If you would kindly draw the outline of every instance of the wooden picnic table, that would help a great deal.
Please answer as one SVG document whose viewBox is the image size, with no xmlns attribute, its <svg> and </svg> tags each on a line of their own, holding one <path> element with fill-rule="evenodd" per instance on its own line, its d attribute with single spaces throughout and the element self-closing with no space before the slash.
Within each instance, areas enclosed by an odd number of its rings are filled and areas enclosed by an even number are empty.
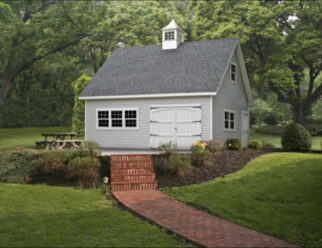
<svg viewBox="0 0 322 248">
<path fill-rule="evenodd" d="M 37 141 L 35 142 L 36 148 L 53 149 L 57 149 L 62 150 L 63 148 L 80 149 L 85 147 L 84 142 L 84 140 L 78 140 L 72 139 L 78 134 L 73 132 L 72 132 L 69 132 L 65 133 L 44 133 L 40 135 L 44 137 L 44 141 Z M 66 139 L 69 135 L 70 139 Z M 52 138 L 49 141 L 48 138 Z"/>
<path fill-rule="evenodd" d="M 45 137 L 45 141 L 47 141 L 47 138 L 50 137 L 53 139 L 51 140 L 65 140 L 66 137 L 70 136 L 70 138 L 72 141 L 74 137 L 77 136 L 77 133 L 73 132 L 68 132 L 64 133 L 44 133 L 40 135 L 44 137 Z"/>
</svg>

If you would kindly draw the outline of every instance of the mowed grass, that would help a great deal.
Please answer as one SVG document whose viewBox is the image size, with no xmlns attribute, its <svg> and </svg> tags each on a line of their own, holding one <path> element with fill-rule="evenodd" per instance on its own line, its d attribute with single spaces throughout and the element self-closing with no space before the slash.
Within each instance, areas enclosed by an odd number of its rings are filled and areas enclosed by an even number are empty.
<svg viewBox="0 0 322 248">
<path fill-rule="evenodd" d="M 88 190 L 63 187 L 53 187 L 42 185 L 34 185 L 0 184 L 0 247 L 179 247 L 183 245 L 172 236 L 162 231 L 161 229 L 138 218 L 126 211 L 113 206 L 112 201 L 106 199 L 99 190 L 88 189 Z"/>
<path fill-rule="evenodd" d="M 71 127 L 26 127 L 24 128 L 0 128 L 0 152 L 8 149 L 19 148 L 34 148 L 35 141 L 41 141 L 45 139 L 40 135 L 43 133 L 51 133 L 70 132 L 72 131 Z"/>
<path fill-rule="evenodd" d="M 280 148 L 281 146 L 281 137 L 277 136 L 262 134 L 256 133 L 254 129 L 251 129 L 250 136 L 250 140 L 256 139 L 259 140 L 267 142 L 273 144 L 275 147 Z M 312 145 L 311 149 L 320 151 L 322 150 L 321 145 L 322 140 L 322 136 L 313 136 L 312 139 Z"/>
<path fill-rule="evenodd" d="M 252 160 L 245 168 L 224 178 L 219 178 L 204 184 L 171 189 L 165 192 L 179 200 L 206 210 L 215 215 L 239 224 L 296 244 L 306 247 L 322 247 L 322 155 L 316 154 L 290 153 L 271 153 Z"/>
</svg>

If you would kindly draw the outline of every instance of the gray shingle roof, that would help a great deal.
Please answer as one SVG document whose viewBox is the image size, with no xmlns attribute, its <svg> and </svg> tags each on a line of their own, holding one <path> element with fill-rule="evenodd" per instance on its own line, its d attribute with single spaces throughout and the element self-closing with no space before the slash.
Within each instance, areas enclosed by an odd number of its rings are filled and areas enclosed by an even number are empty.
<svg viewBox="0 0 322 248">
<path fill-rule="evenodd" d="M 105 96 L 126 95 L 149 94 L 184 93 L 211 92 L 216 92 L 237 41 L 237 39 L 217 39 L 219 40 L 198 41 L 182 43 L 177 49 L 171 50 L 162 50 L 160 45 L 116 49 L 95 75 L 90 83 L 82 92 L 80 96 Z"/>
</svg>

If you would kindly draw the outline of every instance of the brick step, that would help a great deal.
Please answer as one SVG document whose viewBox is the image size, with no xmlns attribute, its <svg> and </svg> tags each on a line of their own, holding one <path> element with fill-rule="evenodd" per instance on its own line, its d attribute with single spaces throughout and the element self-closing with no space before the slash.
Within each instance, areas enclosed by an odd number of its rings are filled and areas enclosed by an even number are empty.
<svg viewBox="0 0 322 248">
<path fill-rule="evenodd" d="M 111 161 L 111 167 L 116 168 L 140 168 L 153 167 L 153 165 L 152 161 Z"/>
<path fill-rule="evenodd" d="M 112 183 L 117 182 L 125 182 L 142 181 L 154 181 L 156 176 L 155 175 L 154 173 L 148 173 L 146 174 L 140 174 L 136 175 L 128 174 L 113 174 L 111 177 L 111 179 Z"/>
<path fill-rule="evenodd" d="M 154 169 L 152 168 L 111 168 L 111 175 L 118 174 L 129 174 L 133 175 L 144 174 L 154 173 Z"/>
<path fill-rule="evenodd" d="M 112 188 L 112 191 L 116 191 L 133 190 L 144 190 L 153 189 L 157 189 L 158 185 L 157 182 L 141 181 L 137 182 L 133 182 L 129 183 L 125 182 L 116 182 L 111 184 Z"/>
<path fill-rule="evenodd" d="M 152 161 L 151 156 L 149 155 L 137 154 L 133 155 L 133 154 L 131 155 L 112 155 L 110 156 L 111 162 L 114 161 L 120 161 L 118 162 L 127 161 Z"/>
</svg>

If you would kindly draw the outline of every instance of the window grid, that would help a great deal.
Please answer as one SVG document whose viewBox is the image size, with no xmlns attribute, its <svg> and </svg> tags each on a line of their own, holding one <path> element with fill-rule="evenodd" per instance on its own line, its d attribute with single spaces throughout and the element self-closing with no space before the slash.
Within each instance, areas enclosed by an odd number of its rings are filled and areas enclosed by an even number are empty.
<svg viewBox="0 0 322 248">
<path fill-rule="evenodd" d="M 137 116 L 137 111 L 133 110 L 125 110 L 125 127 L 135 127 L 137 126 L 136 122 Z"/>
<path fill-rule="evenodd" d="M 123 111 L 121 110 L 112 110 L 111 113 L 112 127 L 123 127 Z"/>
<path fill-rule="evenodd" d="M 98 117 L 97 115 L 98 121 L 98 126 L 101 127 L 109 127 L 109 111 L 98 111 Z"/>
<path fill-rule="evenodd" d="M 113 129 L 114 128 L 136 128 L 137 126 L 137 110 L 128 110 L 123 109 L 119 110 L 98 110 L 97 113 L 97 127 L 100 128 L 109 128 Z"/>
<path fill-rule="evenodd" d="M 171 32 L 165 32 L 165 40 L 174 40 L 174 31 L 169 31 Z"/>
<path fill-rule="evenodd" d="M 235 82 L 236 80 L 236 65 L 232 64 L 231 65 L 231 80 Z"/>
<path fill-rule="evenodd" d="M 234 112 L 226 111 L 224 113 L 224 128 L 227 130 L 234 130 L 235 128 L 235 124 L 234 126 L 235 120 L 235 114 Z"/>
</svg>

